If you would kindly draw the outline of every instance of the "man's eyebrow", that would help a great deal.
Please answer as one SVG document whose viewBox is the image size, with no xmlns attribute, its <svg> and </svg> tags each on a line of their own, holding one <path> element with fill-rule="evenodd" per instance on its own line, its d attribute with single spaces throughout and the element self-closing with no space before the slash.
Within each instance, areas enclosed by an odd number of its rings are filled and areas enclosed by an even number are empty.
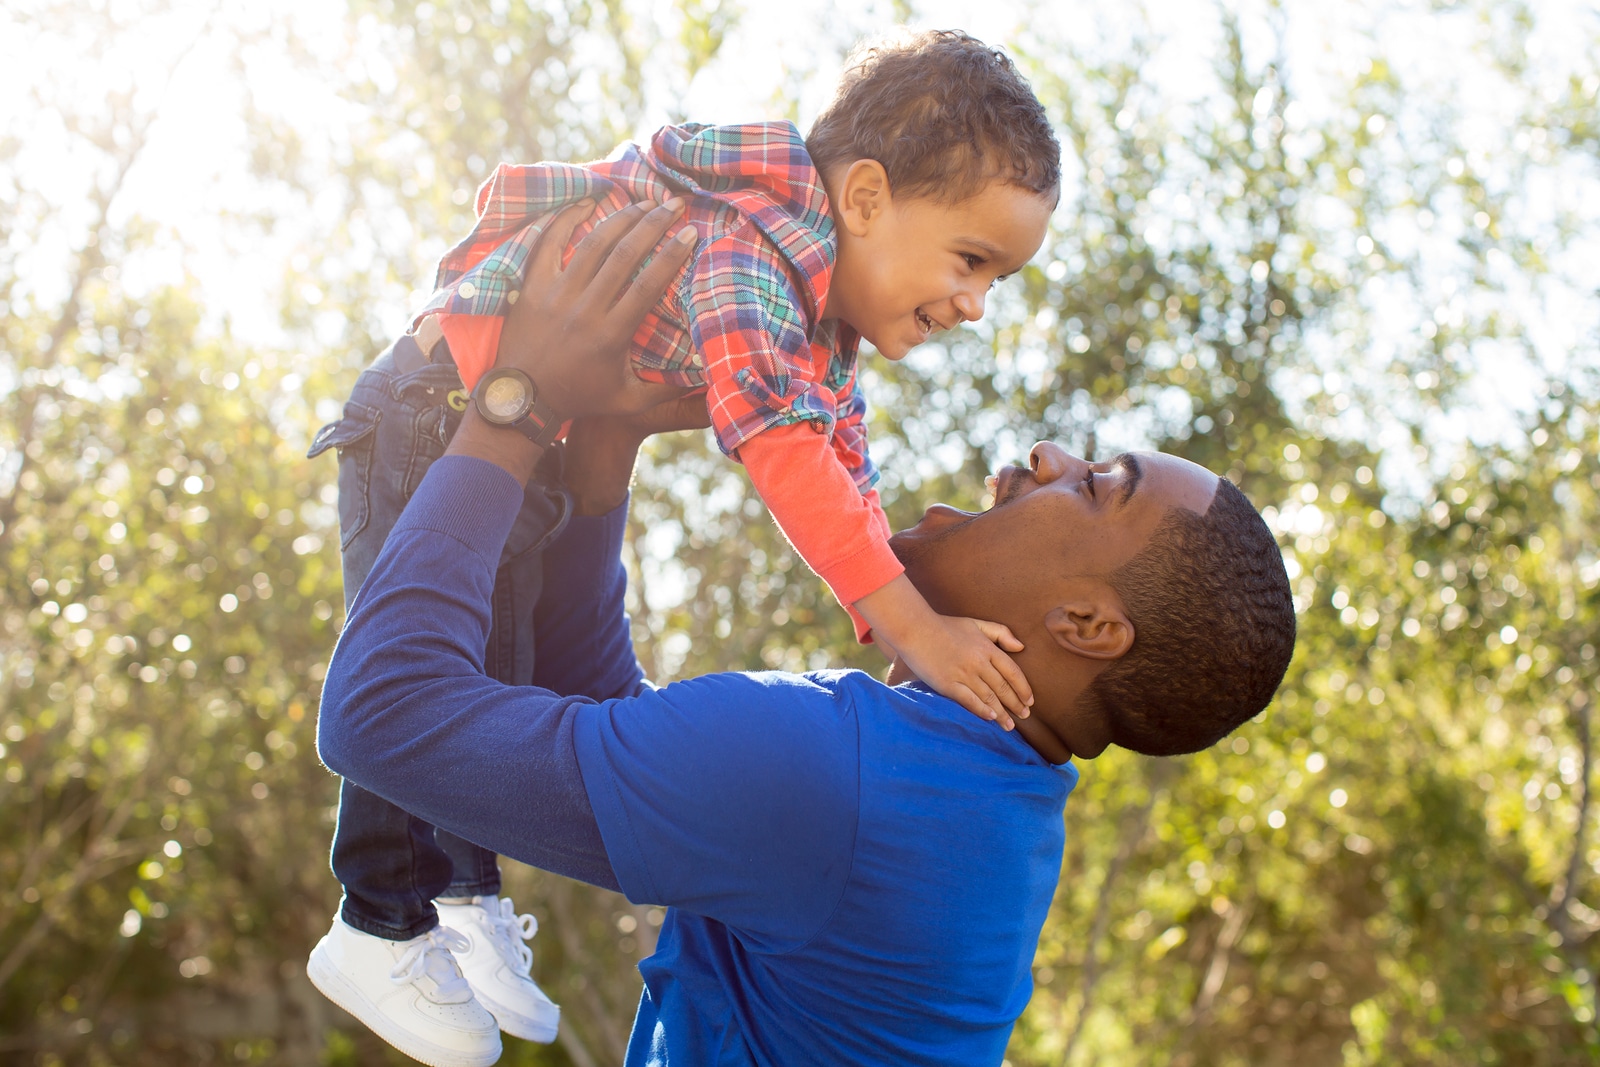
<svg viewBox="0 0 1600 1067">
<path fill-rule="evenodd" d="M 1123 483 L 1118 490 L 1119 497 L 1118 506 L 1126 506 L 1134 494 L 1142 478 L 1142 467 L 1135 455 L 1131 453 L 1121 453 L 1111 462 L 1114 468 L 1119 467 L 1124 471 L 1125 477 Z"/>
</svg>

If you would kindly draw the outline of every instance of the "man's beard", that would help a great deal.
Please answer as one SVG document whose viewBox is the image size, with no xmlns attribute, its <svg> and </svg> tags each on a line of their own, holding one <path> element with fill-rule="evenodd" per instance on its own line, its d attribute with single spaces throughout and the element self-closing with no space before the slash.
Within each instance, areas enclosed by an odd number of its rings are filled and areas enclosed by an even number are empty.
<svg viewBox="0 0 1600 1067">
<path fill-rule="evenodd" d="M 1018 473 L 1007 479 L 1003 496 L 997 493 L 995 501 L 988 510 L 969 514 L 969 518 L 927 537 L 901 540 L 898 535 L 892 536 L 888 543 L 892 551 L 909 573 L 917 562 L 942 541 L 959 530 L 974 519 L 1008 503 L 1021 494 L 1026 488 L 1025 478 L 1030 474 L 1026 465 L 1014 465 Z"/>
</svg>

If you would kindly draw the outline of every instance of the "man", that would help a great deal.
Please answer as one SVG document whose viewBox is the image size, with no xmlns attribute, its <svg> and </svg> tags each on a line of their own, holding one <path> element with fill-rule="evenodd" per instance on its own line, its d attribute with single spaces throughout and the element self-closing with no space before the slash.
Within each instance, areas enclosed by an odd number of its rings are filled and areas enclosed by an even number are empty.
<svg viewBox="0 0 1600 1067">
<path fill-rule="evenodd" d="M 482 673 L 495 567 L 540 450 L 529 438 L 469 410 L 447 453 L 425 477 L 366 580 L 329 668 L 318 745 L 328 767 L 426 821 L 503 854 L 669 908 L 656 953 L 640 965 L 645 983 L 627 1064 L 997 1064 L 1030 991 L 1030 964 L 1060 868 L 1063 804 L 1079 776 L 1070 759 L 1091 759 L 1111 743 L 1163 755 L 1206 747 L 1263 708 L 1291 655 L 1295 620 L 1281 557 L 1266 527 L 1235 487 L 1189 462 L 1148 453 L 1091 465 L 1048 443 L 998 475 L 995 506 L 976 515 L 939 505 L 891 542 L 912 581 L 938 612 L 994 619 L 1013 630 L 1037 701 L 1013 733 L 983 722 L 920 684 L 897 663 L 886 685 L 860 672 L 707 675 L 654 690 L 644 683 L 629 642 L 619 553 L 632 460 L 645 434 L 684 423 L 673 402 L 629 416 L 663 395 L 632 381 L 622 357 L 634 323 L 677 265 L 668 251 L 624 286 L 671 220 L 663 210 L 591 234 L 596 244 L 564 272 L 546 255 L 530 271 L 523 319 L 544 332 L 507 359 L 536 382 L 548 404 L 576 421 L 564 458 L 577 515 L 549 547 L 536 627 L 542 656 L 559 665 L 547 689 L 501 685 Z M 430 946 L 420 944 L 413 970 L 426 971 Z M 448 1012 L 439 1013 L 439 1040 L 448 1046 Z"/>
</svg>

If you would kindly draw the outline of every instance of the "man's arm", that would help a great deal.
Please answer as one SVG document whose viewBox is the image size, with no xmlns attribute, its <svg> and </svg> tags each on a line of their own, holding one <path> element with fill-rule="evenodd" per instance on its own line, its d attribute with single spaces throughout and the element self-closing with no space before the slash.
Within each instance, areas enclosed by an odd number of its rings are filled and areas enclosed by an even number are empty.
<svg viewBox="0 0 1600 1067">
<path fill-rule="evenodd" d="M 482 672 L 495 570 L 538 448 L 515 432 L 486 425 L 469 408 L 446 456 L 432 466 L 384 546 L 330 663 L 318 736 L 328 766 L 426 820 L 509 856 L 626 892 L 633 900 L 680 906 L 729 923 L 762 944 L 791 947 L 825 924 L 848 878 L 858 799 L 857 731 L 852 703 L 833 688 L 791 676 L 714 675 L 608 702 L 497 683 Z M 635 433 L 685 424 L 661 391 L 637 384 L 627 367 L 626 345 L 650 301 L 640 291 L 661 292 L 676 265 L 671 250 L 662 252 L 630 288 L 625 280 L 655 242 L 636 214 L 604 238 L 605 222 L 584 240 L 609 240 L 616 250 L 597 272 L 579 249 L 566 269 L 537 261 L 528 278 L 547 297 L 538 314 L 550 333 L 512 363 L 568 401 L 559 414 L 635 411 Z M 615 649 L 617 678 L 636 668 L 627 641 L 616 562 L 622 527 L 619 508 L 640 434 L 621 450 L 577 451 L 579 509 L 608 513 L 607 539 L 571 577 L 570 598 L 594 597 L 592 618 L 573 627 L 576 650 Z M 526 291 L 517 309 L 536 304 Z"/>
<path fill-rule="evenodd" d="M 490 598 L 500 553 L 541 450 L 516 431 L 490 426 L 469 407 L 445 457 L 434 464 L 384 545 L 330 665 L 319 724 L 319 747 L 327 766 L 413 813 L 520 860 L 616 888 L 573 752 L 570 708 L 586 700 L 502 685 L 484 676 L 482 656 L 490 625 Z M 663 250 L 630 285 L 628 279 L 681 211 L 666 207 L 618 213 L 585 238 L 564 271 L 559 256 L 580 214 L 575 210 L 552 222 L 528 272 L 527 286 L 506 325 L 496 363 L 529 372 L 562 416 L 583 416 L 602 410 L 638 410 L 654 400 L 633 383 L 624 357 L 633 332 L 688 252 L 682 243 Z M 636 669 L 616 576 L 621 522 L 600 529 L 565 595 L 595 602 L 573 640 L 609 656 L 604 672 L 615 678 Z"/>
<path fill-rule="evenodd" d="M 521 508 L 523 489 L 506 470 L 478 458 L 446 455 L 433 465 L 383 547 L 330 663 L 319 720 L 318 749 L 328 768 L 435 825 L 527 863 L 613 889 L 618 888 L 584 786 L 573 743 L 573 709 L 593 701 L 499 683 L 483 674 L 483 654 L 491 619 L 491 597 L 501 547 Z M 616 635 L 599 630 L 588 635 L 596 647 L 616 645 Z M 620 601 L 613 612 L 595 613 L 621 621 Z M 614 560 L 621 536 L 608 546 Z"/>
<path fill-rule="evenodd" d="M 627 502 L 601 516 L 575 515 L 557 540 L 542 554 L 543 583 L 533 616 L 536 657 L 532 684 L 552 691 L 603 700 L 634 695 L 645 687 L 644 675 L 633 650 L 628 619 L 622 606 L 628 577 L 618 553 L 627 522 Z"/>
<path fill-rule="evenodd" d="M 537 653 L 533 684 L 560 693 L 588 696 L 600 700 L 632 695 L 644 688 L 644 679 L 631 645 L 628 621 L 622 607 L 627 578 L 616 548 L 623 534 L 627 511 L 627 495 L 640 445 L 652 433 L 702 428 L 710 424 L 703 394 L 695 394 L 665 403 L 635 416 L 604 416 L 578 420 L 571 429 L 565 449 L 563 478 L 573 498 L 575 514 L 562 534 L 543 554 L 543 586 L 534 611 L 534 637 Z M 612 644 L 597 649 L 589 634 L 608 633 Z M 595 596 L 580 583 L 591 581 L 590 575 L 602 584 Z"/>
<path fill-rule="evenodd" d="M 682 907 L 727 923 L 768 951 L 783 951 L 814 935 L 830 917 L 849 876 L 859 796 L 858 731 L 849 697 L 800 676 L 723 674 L 701 677 L 603 704 L 534 687 L 503 685 L 482 673 L 494 578 L 501 547 L 520 509 L 521 487 L 502 468 L 475 458 L 446 455 L 432 466 L 380 553 L 329 667 L 319 728 L 319 750 L 329 768 L 433 824 L 523 862 L 624 892 L 634 901 Z M 623 524 L 611 520 L 605 550 L 614 565 Z M 620 602 L 596 614 L 625 627 Z M 609 621 L 592 632 L 594 648 L 610 643 Z"/>
</svg>

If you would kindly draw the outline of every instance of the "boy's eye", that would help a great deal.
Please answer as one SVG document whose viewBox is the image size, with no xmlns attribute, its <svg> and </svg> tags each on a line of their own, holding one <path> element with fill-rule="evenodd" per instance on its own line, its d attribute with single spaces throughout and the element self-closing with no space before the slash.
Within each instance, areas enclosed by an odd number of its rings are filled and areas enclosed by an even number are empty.
<svg viewBox="0 0 1600 1067">
<path fill-rule="evenodd" d="M 983 261 L 982 257 L 971 253 L 965 253 L 961 255 L 969 270 L 975 270 Z"/>
</svg>

